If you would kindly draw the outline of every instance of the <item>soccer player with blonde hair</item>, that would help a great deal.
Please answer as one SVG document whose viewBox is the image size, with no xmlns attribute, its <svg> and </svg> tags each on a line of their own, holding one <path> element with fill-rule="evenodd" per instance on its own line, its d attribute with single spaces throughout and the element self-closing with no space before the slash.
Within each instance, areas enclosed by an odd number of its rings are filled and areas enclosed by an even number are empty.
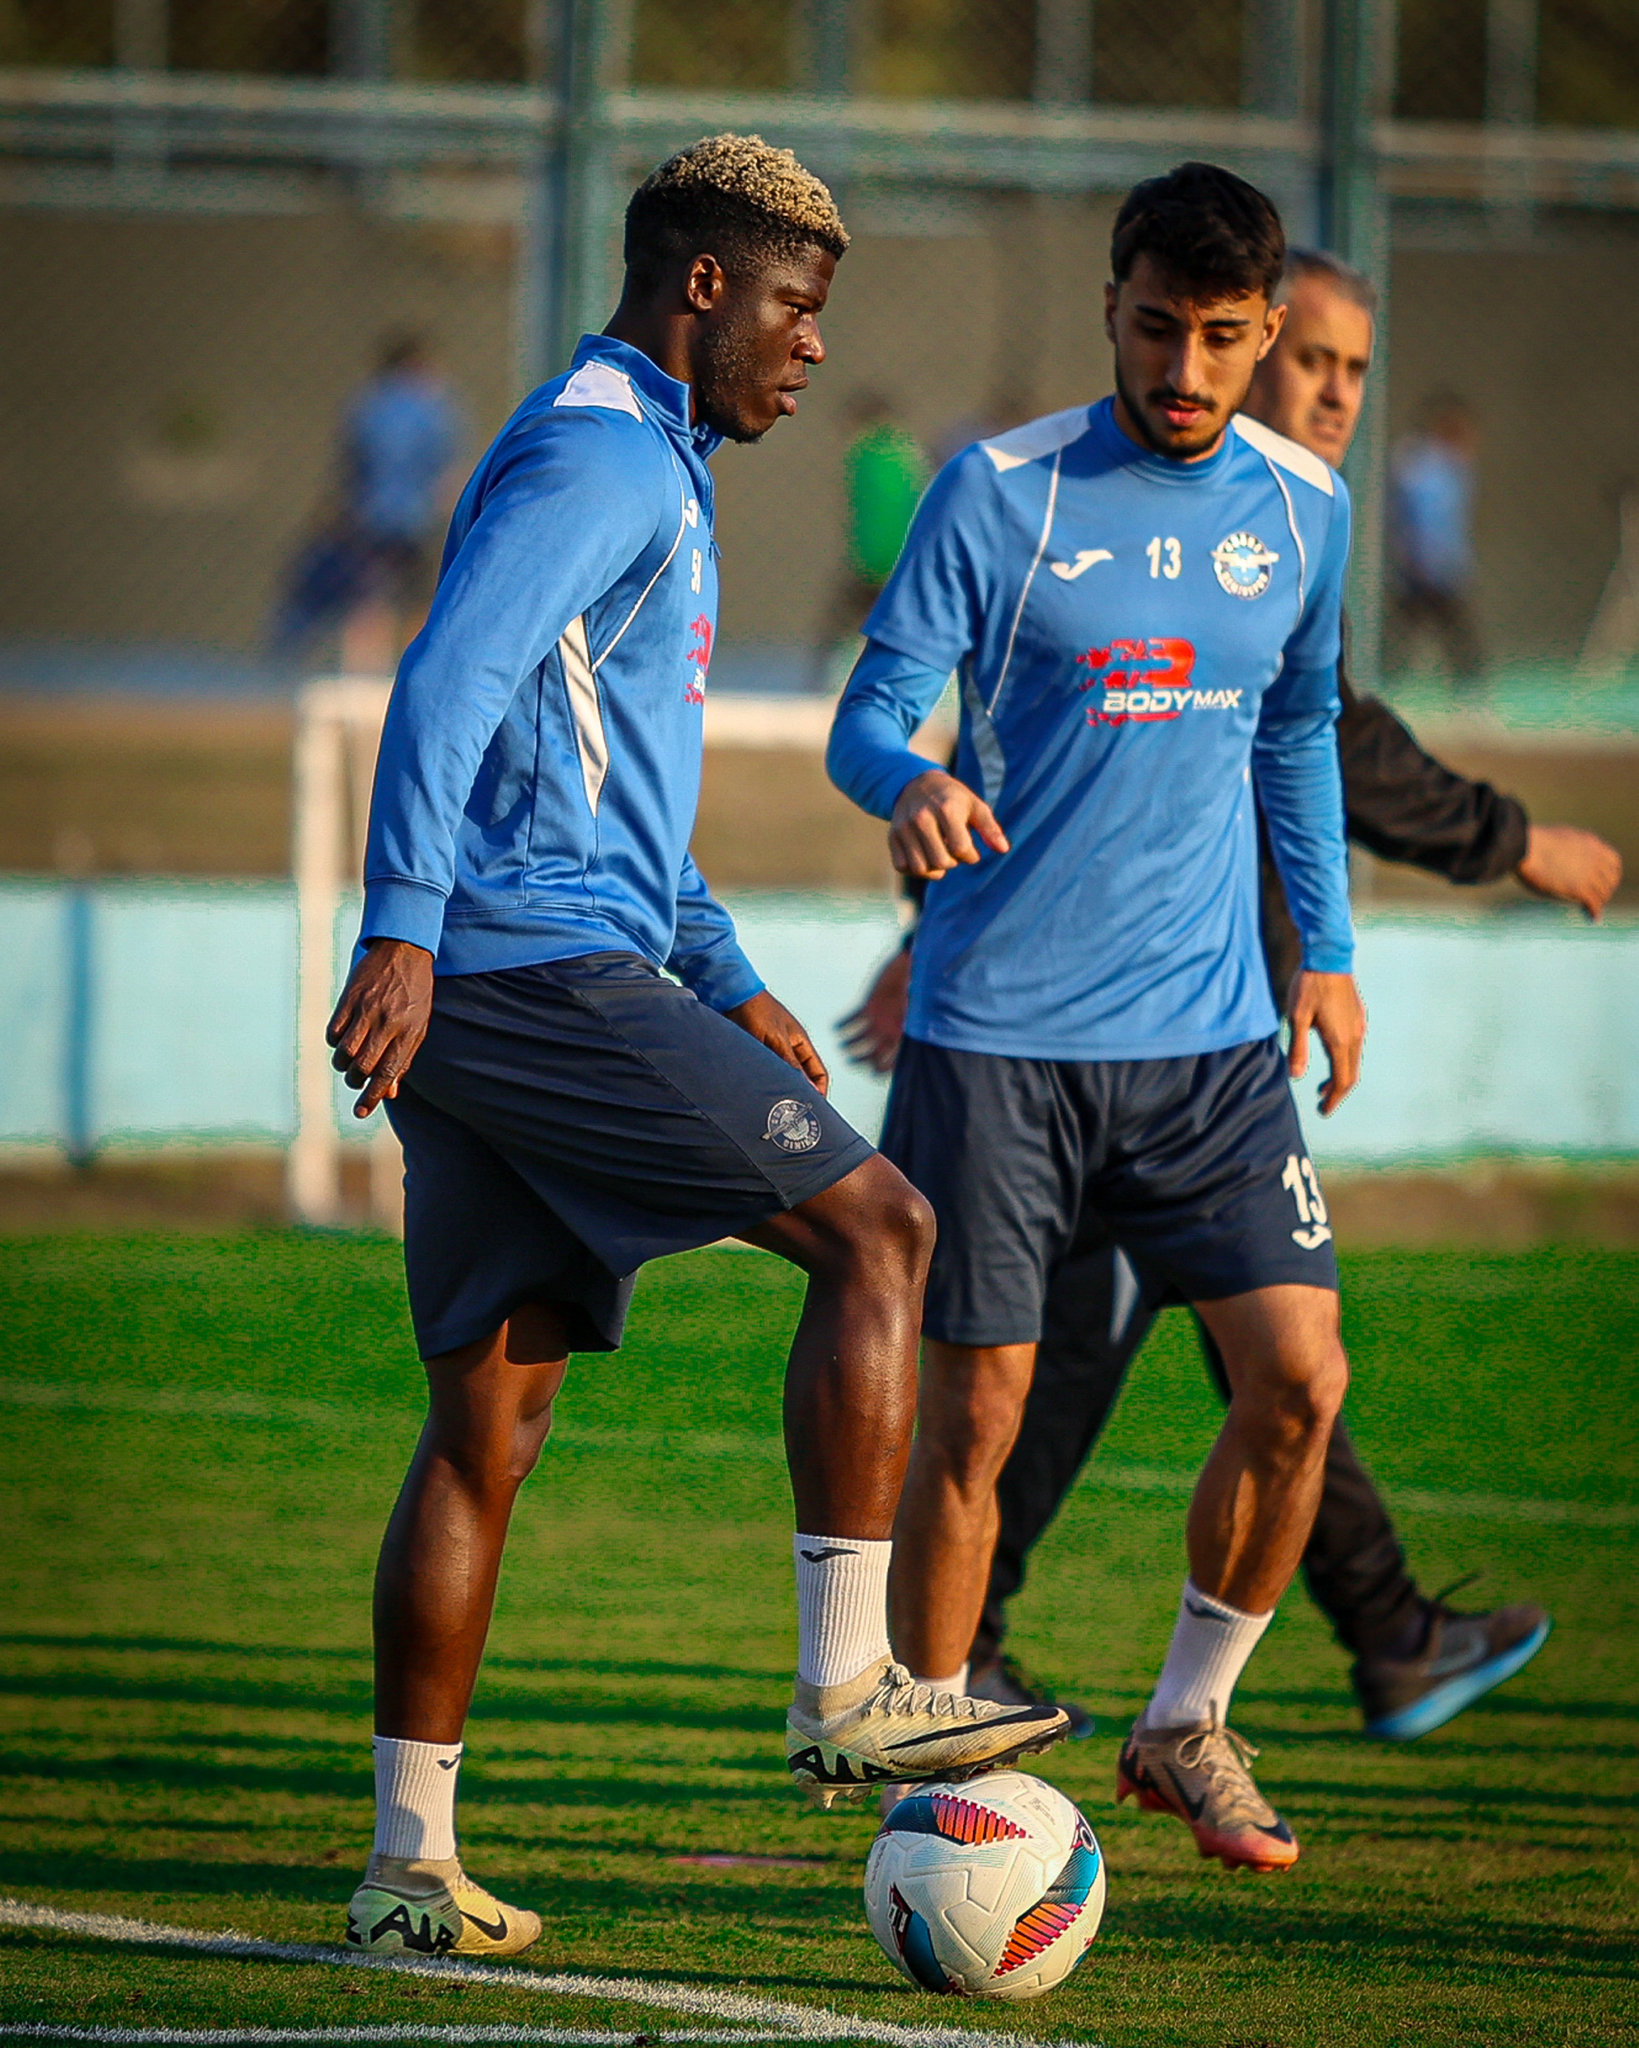
<svg viewBox="0 0 1639 2048">
<path fill-rule="evenodd" d="M 827 1103 L 825 1071 L 801 1025 L 764 988 L 687 851 L 699 790 L 703 696 L 715 630 L 717 586 L 709 458 L 724 439 L 752 443 L 788 414 L 824 353 L 817 322 L 848 237 L 828 191 L 786 151 L 728 134 L 679 152 L 641 185 L 627 210 L 624 294 L 606 331 L 582 338 L 570 369 L 529 396 L 480 462 L 454 514 L 433 609 L 395 680 L 374 788 L 359 955 L 329 1031 L 364 1116 L 383 1102 L 406 1153 L 405 1253 L 411 1312 L 429 1383 L 429 1415 L 384 1541 L 375 1589 L 377 1834 L 346 1937 L 368 1953 L 514 1954 L 537 1938 L 541 1922 L 467 1879 L 457 1855 L 453 1807 L 464 1732 L 514 1495 L 542 1448 L 570 1352 L 617 1348 L 635 1272 L 647 1259 L 736 1236 L 787 1258 L 809 1278 L 785 1387 L 785 1425 L 796 1514 L 799 1669 L 786 1746 L 791 1774 L 823 1804 L 883 1779 L 945 1777 L 1004 1762 L 1065 1732 L 1057 1709 L 995 1707 L 917 1685 L 889 1657 L 885 1600 L 891 1529 L 913 1426 L 916 1331 L 932 1226 L 922 1198 Z"/>
</svg>

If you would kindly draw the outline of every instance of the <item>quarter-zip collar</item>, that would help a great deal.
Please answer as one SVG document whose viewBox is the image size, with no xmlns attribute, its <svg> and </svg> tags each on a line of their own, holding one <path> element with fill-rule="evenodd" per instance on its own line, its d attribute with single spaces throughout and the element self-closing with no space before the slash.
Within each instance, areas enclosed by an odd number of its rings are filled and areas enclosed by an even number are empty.
<svg viewBox="0 0 1639 2048">
<path fill-rule="evenodd" d="M 649 408 L 672 436 L 688 447 L 703 462 L 721 446 L 722 436 L 709 427 L 692 423 L 692 387 L 666 373 L 647 354 L 626 342 L 606 334 L 583 334 L 573 356 L 572 369 L 590 360 L 605 362 L 622 373 L 633 385 Z"/>
</svg>

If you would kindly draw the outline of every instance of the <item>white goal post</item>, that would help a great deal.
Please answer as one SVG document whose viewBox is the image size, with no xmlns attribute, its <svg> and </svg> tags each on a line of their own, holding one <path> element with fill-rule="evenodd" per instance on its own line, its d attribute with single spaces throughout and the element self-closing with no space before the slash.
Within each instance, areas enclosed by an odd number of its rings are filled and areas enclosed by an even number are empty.
<svg viewBox="0 0 1639 2048">
<path fill-rule="evenodd" d="M 296 1130 L 286 1158 L 287 1205 L 296 1221 L 332 1226 L 347 1220 L 341 1178 L 345 1146 L 336 1125 L 334 1072 L 324 1032 L 338 992 L 336 925 L 345 891 L 360 889 L 371 788 L 391 682 L 383 677 L 343 677 L 310 681 L 299 690 L 293 762 L 293 878 L 297 905 Z M 376 1112 L 368 1151 L 371 1218 L 381 1227 L 402 1231 L 401 1151 L 384 1115 Z"/>
</svg>

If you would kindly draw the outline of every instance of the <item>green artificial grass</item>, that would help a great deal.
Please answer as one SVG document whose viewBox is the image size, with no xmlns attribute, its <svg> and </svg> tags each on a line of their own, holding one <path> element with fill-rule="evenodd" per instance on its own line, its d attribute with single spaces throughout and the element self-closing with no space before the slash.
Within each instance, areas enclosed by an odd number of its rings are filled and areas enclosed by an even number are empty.
<svg viewBox="0 0 1639 2048">
<path fill-rule="evenodd" d="M 1237 1696 L 1236 1724 L 1263 1746 L 1258 1778 L 1298 1829 L 1304 1859 L 1282 1878 L 1232 1877 L 1200 1861 L 1181 1826 L 1112 1806 L 1114 1753 L 1164 1650 L 1182 1568 L 1182 1484 L 1212 1438 L 1217 1409 L 1184 1318 L 1165 1317 L 1016 1607 L 1015 1647 L 1031 1666 L 1098 1714 L 1098 1734 L 1034 1765 L 1083 1805 L 1106 1849 L 1112 1878 L 1104 1932 L 1077 1978 L 1033 2005 L 941 2001 L 903 1986 L 865 1929 L 858 1888 L 873 1815 L 813 1813 L 787 1784 L 780 1735 L 794 1649 L 787 1496 L 777 1437 L 780 1356 L 799 1301 L 796 1277 L 758 1253 L 703 1252 L 646 1273 L 623 1353 L 573 1365 L 553 1444 L 520 1503 L 463 1775 L 463 1848 L 476 1874 L 548 1919 L 531 1967 L 728 1988 L 908 2025 L 953 2025 L 1123 2048 L 1617 2043 L 1635 2032 L 1633 1847 L 1639 1728 L 1635 1498 L 1639 1256 L 1576 1249 L 1506 1257 L 1384 1253 L 1344 1261 L 1355 1436 L 1393 1496 L 1415 1569 L 1430 1590 L 1477 1568 L 1467 1605 L 1535 1596 L 1553 1607 L 1556 1631 L 1531 1667 L 1454 1723 L 1413 1746 L 1362 1740 L 1339 1652 L 1299 1588 L 1287 1600 Z M 420 1419 L 395 1246 L 317 1235 L 217 1239 L 17 1239 L 0 1244 L 0 1814 L 0 1893 L 40 1904 L 331 1944 L 370 1837 L 368 1592 L 375 1545 Z M 0 2023 L 97 2027 L 605 2026 L 652 2032 L 692 2023 L 651 2006 L 104 1945 L 81 1937 L 0 1928 Z M 768 1867 L 685 1862 L 710 1854 L 779 1857 Z"/>
</svg>

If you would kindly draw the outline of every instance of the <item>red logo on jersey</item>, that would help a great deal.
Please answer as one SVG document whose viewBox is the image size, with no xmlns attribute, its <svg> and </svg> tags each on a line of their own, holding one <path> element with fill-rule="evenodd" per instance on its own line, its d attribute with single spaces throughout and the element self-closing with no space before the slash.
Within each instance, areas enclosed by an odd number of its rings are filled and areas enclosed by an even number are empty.
<svg viewBox="0 0 1639 2048">
<path fill-rule="evenodd" d="M 685 690 L 685 700 L 692 703 L 704 703 L 704 686 L 711 659 L 713 640 L 713 631 L 710 619 L 703 613 L 690 623 L 690 632 L 696 644 L 685 655 L 686 662 L 697 665 L 698 673 L 690 677 Z"/>
<path fill-rule="evenodd" d="M 1089 724 L 1175 720 L 1196 693 L 1191 684 L 1196 652 L 1191 642 L 1177 638 L 1114 639 L 1108 647 L 1088 649 L 1076 661 L 1091 672 L 1078 686 L 1081 690 L 1102 692 L 1086 709 Z"/>
</svg>

